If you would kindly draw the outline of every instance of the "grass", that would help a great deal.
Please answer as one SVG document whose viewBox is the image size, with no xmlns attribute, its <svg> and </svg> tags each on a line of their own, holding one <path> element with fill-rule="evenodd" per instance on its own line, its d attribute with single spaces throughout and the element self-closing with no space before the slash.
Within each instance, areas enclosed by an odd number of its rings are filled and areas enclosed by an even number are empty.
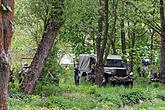
<svg viewBox="0 0 165 110">
<path fill-rule="evenodd" d="M 17 92 L 13 92 L 9 99 L 9 110 L 124 110 L 122 109 L 129 110 L 165 110 L 165 86 L 161 84 L 157 83 L 153 83 L 149 85 L 144 79 L 137 79 L 134 84 L 133 88 L 125 88 L 123 85 L 119 86 L 113 87 L 109 84 L 105 87 L 98 87 L 95 85 L 81 80 L 80 85 L 76 86 L 74 83 L 73 76 L 73 72 L 74 71 L 70 70 L 65 74 L 66 77 L 63 76 L 58 87 L 52 84 L 44 85 L 43 86 L 42 91 L 38 91 L 36 90 L 33 95 L 25 95 Z M 44 97 L 39 96 L 44 93 Z"/>
</svg>

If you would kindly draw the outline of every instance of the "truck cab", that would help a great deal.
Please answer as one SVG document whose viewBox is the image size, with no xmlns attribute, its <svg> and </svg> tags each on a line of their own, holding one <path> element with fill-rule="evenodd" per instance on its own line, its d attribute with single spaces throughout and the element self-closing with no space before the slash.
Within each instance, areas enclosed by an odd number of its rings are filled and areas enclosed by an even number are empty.
<svg viewBox="0 0 165 110">
<path fill-rule="evenodd" d="M 104 83 L 110 82 L 114 85 L 117 84 L 132 85 L 133 85 L 133 72 L 131 72 L 129 73 L 127 68 L 125 68 L 127 67 L 123 65 L 122 57 L 117 55 L 112 55 L 108 56 L 104 66 Z"/>
</svg>

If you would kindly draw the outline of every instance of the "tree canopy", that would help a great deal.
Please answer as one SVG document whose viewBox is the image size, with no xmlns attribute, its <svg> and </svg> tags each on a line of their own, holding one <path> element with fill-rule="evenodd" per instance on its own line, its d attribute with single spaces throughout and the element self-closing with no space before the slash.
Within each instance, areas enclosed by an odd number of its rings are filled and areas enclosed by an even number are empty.
<svg viewBox="0 0 165 110">
<path fill-rule="evenodd" d="M 151 81 L 151 78 L 156 77 L 156 82 L 163 84 L 165 83 L 165 7 L 164 0 L 14 0 L 0 0 L 0 66 L 0 92 L 0 109 L 7 110 L 8 103 L 8 90 L 26 93 L 29 94 L 35 94 L 39 95 L 43 98 L 46 93 L 44 91 L 51 89 L 46 87 L 52 85 L 56 87 L 64 86 L 65 82 L 73 82 L 70 75 L 71 74 L 70 69 L 74 74 L 76 79 L 77 75 L 82 75 L 78 73 L 85 73 L 80 71 L 79 62 L 77 62 L 81 54 L 94 55 L 95 61 L 89 63 L 91 68 L 90 72 L 94 70 L 93 78 L 94 76 L 94 89 L 91 88 L 90 94 L 98 95 L 98 97 L 102 97 L 95 87 L 99 87 L 103 86 L 105 81 L 107 81 L 115 76 L 113 73 L 118 70 L 111 71 L 107 78 L 105 77 L 106 71 L 105 71 L 108 55 L 119 55 L 123 59 L 122 64 L 123 68 L 126 69 L 128 77 L 132 77 L 129 73 L 133 73 L 133 78 L 135 85 L 139 83 L 139 79 L 143 81 Z M 71 64 L 60 64 L 61 60 L 67 54 L 71 59 Z M 89 72 L 85 71 L 88 76 L 83 79 L 79 79 L 84 81 L 89 80 L 88 73 Z M 16 82 L 12 83 L 7 81 L 15 77 Z M 20 70 L 25 70 L 25 67 L 27 70 L 26 74 L 21 74 Z M 123 95 L 119 96 L 116 97 L 126 98 L 127 96 Z M 135 91 L 136 92 L 144 95 L 143 93 Z M 125 95 L 131 95 L 132 97 L 132 93 Z M 147 99 L 146 97 L 140 100 Z M 126 103 L 122 102 L 123 106 Z M 76 68 L 78 72 L 76 75 Z M 24 67 L 23 65 L 29 65 Z M 146 64 L 144 65 L 144 60 Z"/>
</svg>

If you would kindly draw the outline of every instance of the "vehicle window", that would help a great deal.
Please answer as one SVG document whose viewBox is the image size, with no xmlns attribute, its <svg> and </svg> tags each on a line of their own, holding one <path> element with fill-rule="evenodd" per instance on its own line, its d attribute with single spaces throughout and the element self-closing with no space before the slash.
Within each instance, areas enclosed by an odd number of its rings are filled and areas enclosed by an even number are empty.
<svg viewBox="0 0 165 110">
<path fill-rule="evenodd" d="M 105 66 L 108 67 L 122 67 L 122 61 L 117 59 L 116 60 L 114 59 L 107 59 L 106 62 Z"/>
</svg>

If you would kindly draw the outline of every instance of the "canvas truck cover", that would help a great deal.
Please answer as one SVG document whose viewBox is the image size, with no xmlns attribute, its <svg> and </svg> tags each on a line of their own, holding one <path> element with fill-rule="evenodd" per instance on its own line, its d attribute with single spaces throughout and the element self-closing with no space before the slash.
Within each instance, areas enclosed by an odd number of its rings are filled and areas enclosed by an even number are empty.
<svg viewBox="0 0 165 110">
<path fill-rule="evenodd" d="M 108 55 L 107 59 L 120 60 L 122 60 L 122 57 L 118 55 Z"/>
<path fill-rule="evenodd" d="M 97 59 L 96 58 L 96 56 L 95 55 L 87 54 L 80 54 L 79 57 L 78 62 L 79 60 L 79 69 L 80 73 L 86 72 L 90 72 L 91 68 L 90 67 L 90 62 L 91 58 Z"/>
</svg>

